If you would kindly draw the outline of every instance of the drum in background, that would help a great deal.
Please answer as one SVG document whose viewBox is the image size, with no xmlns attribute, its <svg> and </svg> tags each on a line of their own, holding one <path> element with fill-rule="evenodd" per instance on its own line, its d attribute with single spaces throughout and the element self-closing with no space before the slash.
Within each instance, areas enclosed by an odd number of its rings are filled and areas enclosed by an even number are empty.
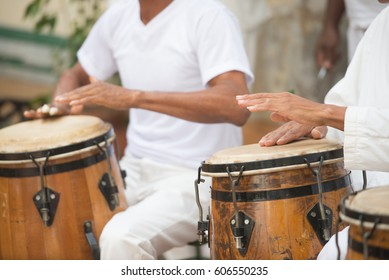
<svg viewBox="0 0 389 280">
<path fill-rule="evenodd" d="M 382 186 L 360 191 L 349 195 L 342 201 L 340 211 L 340 218 L 350 224 L 348 240 L 348 247 L 346 259 L 376 259 L 389 260 L 389 186 Z"/>
<path fill-rule="evenodd" d="M 0 130 L 0 259 L 99 259 L 98 240 L 104 226 L 113 215 L 127 207 L 123 192 L 124 184 L 123 178 L 114 150 L 115 136 L 112 126 L 98 118 L 90 116 L 67 116 L 56 118 L 35 120 L 19 123 Z"/>
<path fill-rule="evenodd" d="M 201 168 L 201 175 L 212 176 L 211 201 L 208 230 L 211 259 L 315 259 L 323 246 L 335 232 L 338 216 L 337 208 L 342 198 L 351 192 L 351 182 L 349 174 L 343 167 L 343 146 L 335 141 L 326 139 L 316 140 L 309 140 L 294 141 L 287 145 L 268 147 L 261 147 L 256 144 L 227 149 L 217 152 L 209 159 L 203 162 Z M 199 235 L 205 231 L 204 221 L 199 221 Z M 343 223 L 337 228 L 344 228 Z"/>
</svg>

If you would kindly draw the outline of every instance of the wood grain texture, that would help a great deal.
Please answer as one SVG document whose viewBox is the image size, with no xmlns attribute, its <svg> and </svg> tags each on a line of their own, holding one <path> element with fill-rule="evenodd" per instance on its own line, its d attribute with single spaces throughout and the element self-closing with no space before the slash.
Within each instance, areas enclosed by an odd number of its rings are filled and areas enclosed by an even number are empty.
<svg viewBox="0 0 389 280">
<path fill-rule="evenodd" d="M 236 249 L 233 235 L 230 224 L 230 220 L 234 215 L 233 203 L 211 199 L 210 218 L 210 228 L 209 232 L 211 256 L 212 259 L 262 259 L 267 260 L 290 259 L 300 260 L 309 259 L 315 259 L 323 246 L 317 236 L 306 216 L 310 209 L 319 202 L 319 194 L 285 199 L 249 202 L 237 202 L 237 209 L 243 212 L 254 220 L 255 224 L 247 252 L 244 256 Z M 237 192 L 249 192 L 267 190 L 288 189 L 317 183 L 317 179 L 308 167 L 290 170 L 286 169 L 282 171 L 264 174 L 242 176 Z M 342 198 L 351 192 L 350 186 L 344 186 L 344 188 L 324 193 L 323 198 L 323 203 L 333 211 L 332 229 L 331 234 L 335 234 L 338 217 L 338 206 Z M 348 173 L 343 166 L 343 161 L 323 165 L 321 172 L 322 181 L 327 182 L 344 176 Z M 231 192 L 231 183 L 229 178 L 223 177 L 213 177 L 212 190 Z M 343 222 L 338 228 L 343 229 L 345 225 Z"/>
<path fill-rule="evenodd" d="M 118 187 L 120 204 L 114 211 L 110 210 L 106 201 L 98 187 L 98 182 L 103 174 L 109 171 L 108 160 L 101 161 L 90 166 L 71 171 L 53 174 L 45 176 L 46 186 L 61 195 L 53 224 L 49 226 L 45 226 L 33 202 L 33 196 L 41 189 L 40 176 L 17 178 L 0 177 L 0 259 L 92 259 L 92 253 L 85 236 L 84 229 L 84 222 L 88 220 L 92 222 L 94 235 L 98 239 L 104 226 L 113 215 L 123 210 L 127 207 L 124 195 L 123 181 L 120 175 L 120 169 L 114 154 L 110 158 L 114 179 Z M 93 155 L 101 152 L 96 148 L 84 153 L 74 154 L 57 159 L 49 160 L 47 165 L 56 165 L 62 163 L 70 163 Z M 32 168 L 36 166 L 32 163 L 19 163 L 3 165 L 0 162 L 0 168 Z"/>
</svg>

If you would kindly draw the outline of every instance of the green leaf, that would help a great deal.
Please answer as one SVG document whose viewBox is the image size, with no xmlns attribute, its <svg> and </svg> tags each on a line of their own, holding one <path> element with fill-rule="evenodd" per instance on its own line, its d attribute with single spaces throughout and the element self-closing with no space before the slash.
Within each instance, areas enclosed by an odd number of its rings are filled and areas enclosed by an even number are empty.
<svg viewBox="0 0 389 280">
<path fill-rule="evenodd" d="M 35 0 L 29 4 L 25 10 L 24 17 L 24 18 L 28 18 L 28 17 L 32 18 L 36 16 L 39 12 L 41 9 L 41 0 Z"/>
</svg>

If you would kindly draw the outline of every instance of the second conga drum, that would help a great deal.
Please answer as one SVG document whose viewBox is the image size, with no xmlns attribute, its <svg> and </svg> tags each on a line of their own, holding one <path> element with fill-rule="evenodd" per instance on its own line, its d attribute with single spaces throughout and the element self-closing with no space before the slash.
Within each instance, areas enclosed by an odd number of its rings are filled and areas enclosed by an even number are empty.
<svg viewBox="0 0 389 280">
<path fill-rule="evenodd" d="M 346 258 L 352 260 L 373 259 L 389 260 L 389 186 L 381 186 L 353 193 L 343 199 L 341 205 L 340 218 L 350 224 L 348 240 L 348 248 Z"/>
<path fill-rule="evenodd" d="M 241 146 L 220 151 L 201 164 L 201 175 L 212 177 L 210 214 L 208 235 L 212 259 L 315 259 L 323 246 L 335 232 L 338 216 L 337 209 L 341 199 L 351 191 L 350 177 L 343 164 L 343 148 L 338 142 L 326 139 L 319 140 L 300 140 L 284 146 L 261 147 L 257 144 Z"/>
<path fill-rule="evenodd" d="M 98 239 L 104 226 L 113 215 L 127 207 L 123 192 L 124 185 L 122 175 L 114 150 L 115 136 L 112 126 L 98 118 L 90 116 L 68 116 L 64 117 L 27 121 L 10 126 L 0 130 L 0 259 L 99 259 Z"/>
</svg>

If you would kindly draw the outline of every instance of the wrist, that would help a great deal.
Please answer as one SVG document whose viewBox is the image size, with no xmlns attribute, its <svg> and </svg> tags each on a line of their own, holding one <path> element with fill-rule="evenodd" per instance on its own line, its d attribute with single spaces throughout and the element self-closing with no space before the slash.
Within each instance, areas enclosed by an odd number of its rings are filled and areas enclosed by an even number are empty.
<svg viewBox="0 0 389 280">
<path fill-rule="evenodd" d="M 325 108 L 322 112 L 324 113 L 323 117 L 324 125 L 336 128 L 343 131 L 344 130 L 344 126 L 345 114 L 347 107 L 340 106 L 327 104 L 324 104 Z"/>
</svg>

